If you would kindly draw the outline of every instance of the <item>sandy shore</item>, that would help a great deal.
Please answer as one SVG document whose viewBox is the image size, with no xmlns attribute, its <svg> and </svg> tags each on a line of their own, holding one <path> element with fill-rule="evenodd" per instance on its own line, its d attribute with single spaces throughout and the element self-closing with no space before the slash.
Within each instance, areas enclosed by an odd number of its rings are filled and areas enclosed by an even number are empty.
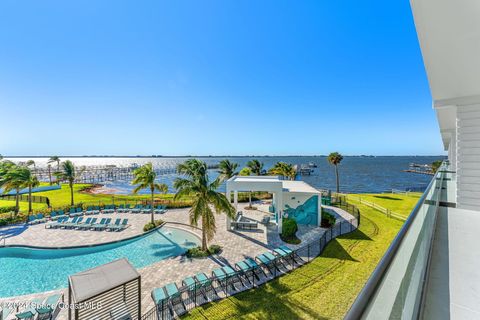
<svg viewBox="0 0 480 320">
<path fill-rule="evenodd" d="M 119 193 L 120 190 L 113 188 L 106 187 L 103 185 L 99 184 L 95 184 L 90 187 L 87 188 L 82 191 L 83 193 L 92 194 L 114 194 Z"/>
</svg>

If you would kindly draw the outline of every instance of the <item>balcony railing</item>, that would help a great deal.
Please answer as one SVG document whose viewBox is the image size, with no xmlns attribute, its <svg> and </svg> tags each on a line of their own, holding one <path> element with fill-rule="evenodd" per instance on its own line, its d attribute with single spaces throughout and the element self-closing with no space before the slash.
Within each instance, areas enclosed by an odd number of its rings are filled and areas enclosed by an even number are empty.
<svg viewBox="0 0 480 320">
<path fill-rule="evenodd" d="M 364 319 L 416 319 L 420 317 L 426 283 L 428 276 L 429 264 L 436 222 L 445 175 L 445 163 L 438 171 L 430 183 L 425 192 L 411 213 L 403 226 L 358 296 L 345 318 L 349 320 Z"/>
</svg>

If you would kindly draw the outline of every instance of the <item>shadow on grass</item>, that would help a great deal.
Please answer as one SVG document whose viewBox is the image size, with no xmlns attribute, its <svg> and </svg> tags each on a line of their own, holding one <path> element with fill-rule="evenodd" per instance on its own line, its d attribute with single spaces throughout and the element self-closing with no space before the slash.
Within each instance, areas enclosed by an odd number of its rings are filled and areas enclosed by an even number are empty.
<svg viewBox="0 0 480 320">
<path fill-rule="evenodd" d="M 356 240 L 360 240 L 373 241 L 371 238 L 359 229 L 356 230 L 347 234 L 342 235 L 337 237 L 339 239 Z"/>
<path fill-rule="evenodd" d="M 329 258 L 341 260 L 346 260 L 355 262 L 359 261 L 354 258 L 353 258 L 337 240 L 338 239 L 333 239 L 335 240 L 330 241 L 327 247 L 323 252 L 321 256 L 325 258 Z"/>
<path fill-rule="evenodd" d="M 259 319 L 301 319 L 306 315 L 313 319 L 328 319 L 319 315 L 318 312 L 301 303 L 290 298 L 288 295 L 291 290 L 289 287 L 284 285 L 277 279 L 255 289 L 246 291 L 237 295 L 228 298 L 219 303 L 210 303 L 202 306 L 193 312 L 190 316 L 186 315 L 186 318 L 198 318 L 208 316 L 209 319 L 240 319 L 242 315 L 248 315 L 252 318 Z"/>
<path fill-rule="evenodd" d="M 374 198 L 378 198 L 387 200 L 391 200 L 400 201 L 404 199 L 388 196 L 381 196 L 375 195 Z"/>
</svg>

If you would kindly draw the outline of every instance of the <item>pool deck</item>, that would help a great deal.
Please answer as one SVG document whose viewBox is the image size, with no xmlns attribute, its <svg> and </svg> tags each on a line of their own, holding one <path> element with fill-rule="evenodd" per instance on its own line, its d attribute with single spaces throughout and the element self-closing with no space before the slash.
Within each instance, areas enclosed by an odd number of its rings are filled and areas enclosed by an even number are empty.
<svg viewBox="0 0 480 320">
<path fill-rule="evenodd" d="M 154 306 L 151 296 L 152 289 L 163 286 L 171 282 L 181 283 L 182 279 L 199 272 L 205 272 L 208 276 L 214 268 L 228 264 L 232 265 L 248 257 L 253 257 L 266 251 L 284 244 L 276 232 L 276 226 L 272 225 L 267 227 L 259 223 L 257 230 L 227 231 L 225 214 L 217 215 L 217 232 L 213 240 L 208 244 L 220 244 L 223 248 L 222 253 L 209 258 L 201 259 L 191 259 L 181 256 L 159 261 L 149 266 L 139 269 L 142 279 L 142 314 Z M 150 219 L 150 214 L 114 214 L 107 215 L 113 218 L 128 218 L 131 226 L 122 232 L 90 231 L 82 231 L 58 229 L 46 229 L 44 224 L 26 227 L 22 226 L 14 226 L 0 229 L 0 239 L 5 236 L 5 245 L 26 245 L 46 247 L 55 247 L 74 246 L 103 243 L 128 238 L 143 233 L 143 227 Z M 170 223 L 167 226 L 185 229 L 200 236 L 200 232 L 188 226 L 188 208 L 168 210 L 165 214 L 157 214 L 156 217 Z M 326 229 L 316 227 L 300 226 L 297 235 L 302 241 L 301 246 L 320 238 Z M 65 292 L 65 302 L 68 302 L 67 289 L 48 292 L 8 298 L 1 298 L 0 303 L 7 301 L 24 302 L 39 297 L 43 298 L 54 292 Z M 268 204 L 256 204 L 258 210 L 243 210 L 245 216 L 260 221 L 264 215 L 268 214 Z M 340 220 L 351 219 L 350 214 L 338 208 L 327 207 L 338 215 Z M 67 319 L 67 311 L 62 309 L 56 319 Z M 288 245 L 292 248 L 296 248 L 296 245 Z M 241 204 L 241 209 L 247 204 Z M 173 224 L 180 223 L 185 225 Z"/>
</svg>

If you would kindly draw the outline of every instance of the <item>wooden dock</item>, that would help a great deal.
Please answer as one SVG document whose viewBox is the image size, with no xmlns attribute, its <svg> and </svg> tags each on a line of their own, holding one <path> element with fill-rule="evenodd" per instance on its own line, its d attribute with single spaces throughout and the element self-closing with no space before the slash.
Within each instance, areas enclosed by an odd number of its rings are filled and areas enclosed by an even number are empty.
<svg viewBox="0 0 480 320">
<path fill-rule="evenodd" d="M 413 169 L 408 169 L 406 170 L 401 170 L 404 172 L 414 173 L 419 174 L 430 175 L 434 175 L 434 172 L 432 171 L 423 170 Z"/>
<path fill-rule="evenodd" d="M 76 179 L 75 183 L 87 183 L 94 184 L 111 181 L 128 181 L 133 179 L 133 171 L 140 166 L 136 165 L 122 167 L 118 167 L 114 165 L 107 165 L 103 166 L 89 166 L 76 169 L 82 171 L 81 175 Z M 40 181 L 49 182 L 49 177 L 48 168 L 36 168 L 34 173 Z M 176 167 L 171 167 L 167 168 L 156 168 L 154 169 L 157 175 L 161 175 L 176 174 L 177 172 Z M 218 169 L 218 164 L 208 165 L 208 169 Z M 51 168 L 52 181 L 55 181 L 54 173 L 57 168 Z"/>
</svg>

